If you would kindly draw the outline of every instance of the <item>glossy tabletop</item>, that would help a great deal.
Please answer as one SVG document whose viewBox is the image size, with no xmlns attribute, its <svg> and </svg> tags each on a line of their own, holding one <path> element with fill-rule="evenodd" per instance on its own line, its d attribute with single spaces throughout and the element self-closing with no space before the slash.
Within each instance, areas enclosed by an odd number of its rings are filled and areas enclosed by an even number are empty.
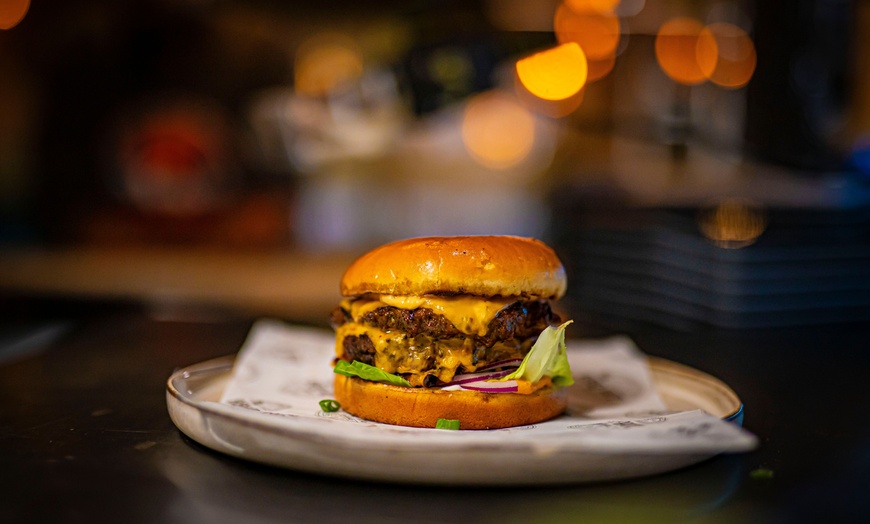
<svg viewBox="0 0 870 524">
<path fill-rule="evenodd" d="M 870 363 L 862 326 L 811 327 L 755 332 L 702 331 L 681 333 L 650 327 L 636 328 L 630 333 L 644 352 L 681 362 L 719 377 L 736 391 L 746 405 L 744 426 L 761 438 L 761 448 L 748 454 L 721 456 L 685 469 L 653 477 L 609 483 L 529 488 L 452 488 L 355 481 L 262 466 L 218 454 L 184 437 L 168 418 L 164 394 L 166 379 L 177 368 L 238 351 L 253 319 L 223 315 L 170 315 L 114 305 L 78 314 L 75 307 L 45 315 L 14 316 L 6 324 L 0 358 L 0 522 L 255 522 L 578 522 L 582 520 L 616 522 L 759 522 L 868 521 L 870 510 L 865 488 L 870 485 L 870 404 L 865 377 Z"/>
</svg>

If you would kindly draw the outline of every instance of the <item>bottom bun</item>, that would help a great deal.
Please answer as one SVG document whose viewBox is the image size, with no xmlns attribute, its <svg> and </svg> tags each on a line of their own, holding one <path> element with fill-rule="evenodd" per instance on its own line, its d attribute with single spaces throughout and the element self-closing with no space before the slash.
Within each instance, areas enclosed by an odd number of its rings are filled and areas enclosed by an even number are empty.
<svg viewBox="0 0 870 524">
<path fill-rule="evenodd" d="M 568 403 L 564 390 L 547 387 L 530 394 L 502 393 L 485 393 L 465 390 L 455 391 L 427 388 L 409 388 L 368 381 L 336 374 L 334 381 L 334 395 L 344 411 L 364 419 L 394 425 L 435 428 L 438 419 L 460 420 L 460 429 L 493 429 L 532 424 L 550 419 L 564 412 Z"/>
</svg>

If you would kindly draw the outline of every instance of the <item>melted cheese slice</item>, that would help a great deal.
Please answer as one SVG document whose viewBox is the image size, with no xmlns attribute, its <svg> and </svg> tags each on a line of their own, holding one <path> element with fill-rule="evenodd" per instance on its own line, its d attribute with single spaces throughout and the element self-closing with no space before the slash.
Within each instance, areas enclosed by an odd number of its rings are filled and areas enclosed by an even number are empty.
<svg viewBox="0 0 870 524">
<path fill-rule="evenodd" d="M 470 339 L 436 342 L 427 347 L 422 347 L 409 351 L 407 341 L 407 335 L 401 332 L 387 333 L 375 327 L 350 322 L 338 327 L 337 333 L 336 354 L 340 359 L 344 357 L 343 341 L 345 337 L 365 335 L 371 340 L 375 350 L 373 365 L 387 372 L 402 374 L 415 386 L 423 386 L 426 375 L 430 373 L 446 382 L 450 381 L 459 367 L 464 365 L 466 369 L 474 369 L 473 348 Z M 435 360 L 435 365 L 431 366 L 431 359 Z"/>
<path fill-rule="evenodd" d="M 375 327 L 354 323 L 347 323 L 337 327 L 336 348 L 336 354 L 340 359 L 344 354 L 342 342 L 345 337 L 352 336 L 367 336 L 372 342 L 376 350 L 375 358 L 380 360 L 385 353 L 389 345 L 395 345 L 401 343 L 407 336 L 403 333 L 398 333 L 388 334 Z M 389 365 L 382 367 L 376 361 L 376 366 L 389 372 L 396 372 L 395 366 Z"/>
<path fill-rule="evenodd" d="M 503 309 L 517 300 L 516 298 L 503 298 L 485 299 L 469 296 L 448 297 L 426 296 L 407 296 L 381 295 L 373 299 L 364 298 L 355 300 L 345 299 L 342 304 L 343 308 L 349 312 L 356 323 L 363 315 L 380 307 L 389 306 L 407 310 L 426 308 L 444 316 L 460 331 L 465 334 L 482 336 L 486 335 L 487 327 L 492 319 Z"/>
</svg>

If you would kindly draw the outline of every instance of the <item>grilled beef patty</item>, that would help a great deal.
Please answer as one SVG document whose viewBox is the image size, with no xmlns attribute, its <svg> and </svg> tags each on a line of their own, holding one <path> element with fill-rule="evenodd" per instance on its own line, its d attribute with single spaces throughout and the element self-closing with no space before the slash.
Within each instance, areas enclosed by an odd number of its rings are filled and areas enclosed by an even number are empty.
<svg viewBox="0 0 870 524">
<path fill-rule="evenodd" d="M 524 339 L 535 336 L 544 330 L 547 326 L 560 323 L 560 318 L 551 308 L 548 301 L 519 301 L 502 309 L 488 325 L 487 334 L 483 336 L 474 336 L 477 345 L 490 347 L 496 342 L 513 338 Z M 420 308 L 409 310 L 385 306 L 366 313 L 359 322 L 377 327 L 383 331 L 401 331 L 412 337 L 424 334 L 436 339 L 441 339 L 464 336 L 447 318 L 426 308 Z M 331 322 L 333 329 L 352 320 L 349 313 L 339 306 L 332 311 Z"/>
<path fill-rule="evenodd" d="M 435 347 L 439 341 L 446 342 L 451 340 L 472 339 L 474 362 L 486 363 L 508 358 L 507 348 L 524 348 L 523 353 L 528 350 L 536 337 L 548 326 L 560 322 L 558 315 L 552 311 L 548 301 L 519 301 L 502 309 L 489 324 L 485 336 L 463 334 L 444 316 L 425 308 L 408 310 L 387 306 L 381 307 L 365 314 L 358 322 L 374 326 L 385 332 L 401 332 L 406 333 L 409 347 L 414 348 L 416 358 L 422 358 L 426 363 L 421 371 L 429 370 L 441 375 L 438 365 L 437 351 Z M 356 360 L 374 366 L 375 346 L 367 335 L 346 336 L 342 341 L 343 359 L 350 361 Z M 339 307 L 332 311 L 331 322 L 335 328 L 352 320 L 348 312 Z M 434 385 L 434 375 L 427 375 L 427 386 Z"/>
</svg>

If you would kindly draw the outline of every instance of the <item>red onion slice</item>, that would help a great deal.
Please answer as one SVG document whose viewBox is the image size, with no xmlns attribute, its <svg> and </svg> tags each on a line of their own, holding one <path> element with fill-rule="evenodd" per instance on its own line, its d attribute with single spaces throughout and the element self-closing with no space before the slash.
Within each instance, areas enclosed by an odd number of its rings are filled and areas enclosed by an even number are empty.
<svg viewBox="0 0 870 524">
<path fill-rule="evenodd" d="M 513 372 L 513 368 L 508 370 L 485 372 L 474 373 L 454 375 L 453 380 L 447 385 L 462 385 L 470 383 L 499 378 L 503 377 Z"/>
<path fill-rule="evenodd" d="M 514 380 L 510 380 L 498 382 L 480 381 L 467 383 L 462 385 L 462 388 L 487 393 L 509 393 L 518 391 L 518 383 Z"/>
<path fill-rule="evenodd" d="M 519 367 L 523 360 L 522 358 L 516 358 L 514 359 L 510 359 L 498 361 L 487 365 L 482 367 L 478 371 L 482 372 L 503 367 L 510 367 L 515 368 Z"/>
</svg>

